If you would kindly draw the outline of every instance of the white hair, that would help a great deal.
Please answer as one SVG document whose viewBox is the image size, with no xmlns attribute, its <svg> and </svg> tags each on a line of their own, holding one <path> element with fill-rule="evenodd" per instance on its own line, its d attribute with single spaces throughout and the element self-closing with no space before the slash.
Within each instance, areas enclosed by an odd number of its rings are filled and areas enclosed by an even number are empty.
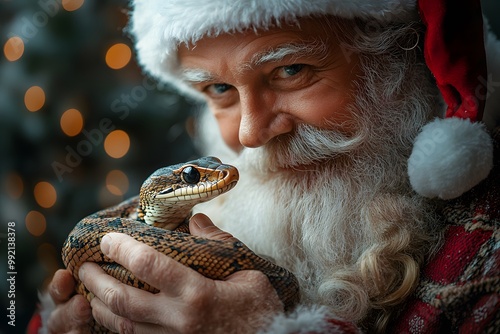
<svg viewBox="0 0 500 334">
<path fill-rule="evenodd" d="M 258 253 L 270 257 L 278 264 L 294 272 L 300 281 L 303 303 L 327 305 L 336 316 L 359 323 L 365 319 L 371 310 L 382 310 L 383 316 L 375 315 L 380 321 L 375 327 L 382 330 L 392 307 L 402 302 L 417 285 L 420 266 L 424 259 L 438 242 L 440 233 L 429 202 L 413 193 L 406 176 L 407 160 L 415 137 L 421 127 L 440 111 L 437 89 L 424 63 L 419 49 L 401 47 L 415 40 L 417 28 L 413 25 L 385 27 L 379 31 L 363 31 L 363 21 L 338 20 L 324 27 L 342 33 L 338 35 L 346 49 L 357 54 L 363 74 L 356 82 L 354 101 L 349 107 L 355 116 L 356 131 L 352 136 L 318 129 L 305 125 L 298 126 L 293 133 L 279 136 L 261 148 L 245 149 L 233 162 L 240 170 L 240 182 L 231 193 L 196 209 L 208 214 L 216 224 L 234 235 Z"/>
</svg>

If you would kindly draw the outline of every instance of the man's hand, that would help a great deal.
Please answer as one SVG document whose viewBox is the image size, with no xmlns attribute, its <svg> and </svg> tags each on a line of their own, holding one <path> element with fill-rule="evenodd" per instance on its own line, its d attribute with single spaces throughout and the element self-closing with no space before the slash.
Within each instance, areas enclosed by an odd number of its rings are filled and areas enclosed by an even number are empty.
<svg viewBox="0 0 500 334">
<path fill-rule="evenodd" d="M 86 263 L 80 268 L 79 276 L 87 288 L 96 296 L 91 303 L 93 317 L 102 325 L 115 332 L 138 333 L 179 333 L 254 332 L 265 324 L 265 319 L 283 311 L 283 306 L 276 293 L 265 275 L 257 271 L 243 271 L 233 274 L 224 281 L 217 281 L 206 278 L 195 271 L 185 266 L 124 234 L 110 233 L 101 241 L 101 248 L 104 254 L 127 268 L 142 280 L 158 288 L 161 292 L 154 294 L 128 286 L 107 275 L 100 267 L 92 263 Z M 191 234 L 206 238 L 222 240 L 234 240 L 231 235 L 218 229 L 206 216 L 199 214 L 190 219 Z"/>
<path fill-rule="evenodd" d="M 88 324 L 92 318 L 92 313 L 89 302 L 83 296 L 79 295 L 73 296 L 75 289 L 75 280 L 69 271 L 65 269 L 61 269 L 56 272 L 48 288 L 48 292 L 56 304 L 56 308 L 51 314 L 48 320 L 47 326 L 49 333 L 70 333 L 74 334 L 79 333 L 89 333 Z"/>
</svg>

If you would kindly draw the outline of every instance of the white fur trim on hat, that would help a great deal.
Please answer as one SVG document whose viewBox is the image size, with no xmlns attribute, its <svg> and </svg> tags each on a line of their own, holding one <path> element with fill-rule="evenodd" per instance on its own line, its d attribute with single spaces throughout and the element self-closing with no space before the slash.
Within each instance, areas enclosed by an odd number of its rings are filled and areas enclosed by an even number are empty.
<svg viewBox="0 0 500 334">
<path fill-rule="evenodd" d="M 382 22 L 397 21 L 407 21 L 418 16 L 416 10 L 416 0 L 256 0 L 243 1 L 231 0 L 219 0 L 215 1 L 197 0 L 133 0 L 130 31 L 136 43 L 138 61 L 147 72 L 163 81 L 171 83 L 182 92 L 192 95 L 194 91 L 177 78 L 176 72 L 177 66 L 177 48 L 180 43 L 195 42 L 205 36 L 216 36 L 222 33 L 241 31 L 247 28 L 268 28 L 278 20 L 293 21 L 300 17 L 316 15 L 334 15 L 347 18 L 358 17 Z"/>
<path fill-rule="evenodd" d="M 422 131 L 417 137 L 408 164 L 408 171 L 411 184 L 414 190 L 421 195 L 430 198 L 438 197 L 442 199 L 451 199 L 459 196 L 473 187 L 487 177 L 493 165 L 493 146 L 491 138 L 482 123 L 472 123 L 466 119 L 453 118 L 436 119 L 423 127 Z"/>
</svg>

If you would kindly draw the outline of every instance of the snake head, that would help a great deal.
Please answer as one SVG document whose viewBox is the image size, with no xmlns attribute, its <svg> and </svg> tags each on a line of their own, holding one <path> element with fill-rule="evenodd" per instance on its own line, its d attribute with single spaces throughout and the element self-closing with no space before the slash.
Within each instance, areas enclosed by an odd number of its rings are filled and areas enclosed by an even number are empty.
<svg viewBox="0 0 500 334">
<path fill-rule="evenodd" d="M 153 225 L 161 225 L 161 222 L 166 220 L 173 221 L 173 214 L 180 219 L 179 224 L 188 216 L 193 206 L 199 203 L 207 201 L 233 188 L 236 184 L 239 178 L 238 170 L 234 166 L 223 164 L 218 158 L 212 157 L 204 157 L 192 161 L 158 169 L 143 183 L 140 193 L 140 203 L 146 223 Z M 168 229 L 174 229 L 170 226 L 167 226 Z"/>
</svg>

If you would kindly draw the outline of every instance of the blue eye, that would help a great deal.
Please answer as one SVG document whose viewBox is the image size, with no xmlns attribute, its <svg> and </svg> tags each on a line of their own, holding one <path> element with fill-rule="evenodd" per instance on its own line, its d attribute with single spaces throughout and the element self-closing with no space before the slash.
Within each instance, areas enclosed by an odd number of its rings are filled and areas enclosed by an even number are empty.
<svg viewBox="0 0 500 334">
<path fill-rule="evenodd" d="M 232 86 L 228 84 L 220 83 L 216 83 L 218 84 L 213 84 L 207 87 L 208 92 L 212 94 L 222 94 L 232 88 Z"/>
<path fill-rule="evenodd" d="M 301 71 L 304 67 L 304 65 L 302 64 L 292 64 L 294 65 L 285 66 L 284 65 L 283 70 L 287 75 L 291 76 L 295 75 Z"/>
</svg>

